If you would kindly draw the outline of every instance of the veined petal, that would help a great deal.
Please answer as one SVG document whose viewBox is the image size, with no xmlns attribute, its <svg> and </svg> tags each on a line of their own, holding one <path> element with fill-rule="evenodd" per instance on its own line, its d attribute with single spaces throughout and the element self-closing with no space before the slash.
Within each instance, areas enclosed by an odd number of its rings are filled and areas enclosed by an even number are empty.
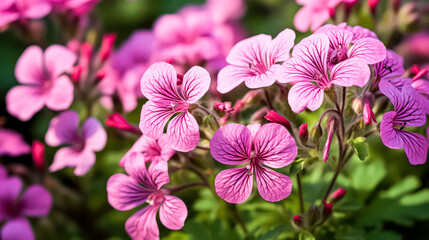
<svg viewBox="0 0 429 240">
<path fill-rule="evenodd" d="M 353 37 L 353 33 L 335 26 L 336 27 L 330 28 L 325 29 L 327 30 L 321 31 L 322 32 L 328 36 L 329 40 L 330 49 L 329 53 L 337 49 L 345 49 L 347 50 Z M 317 33 L 320 33 L 318 29 Z"/>
<path fill-rule="evenodd" d="M 277 80 L 281 83 L 305 82 L 316 81 L 315 76 L 320 76 L 316 69 L 313 69 L 312 65 L 307 63 L 307 62 L 295 57 L 287 60 L 282 64 L 282 66 L 277 69 L 276 76 Z M 327 78 L 325 75 L 321 75 L 326 79 Z"/>
<path fill-rule="evenodd" d="M 52 206 L 52 202 L 53 200 L 51 194 L 47 190 L 47 189 L 40 185 L 32 185 L 28 187 L 21 197 L 20 199 L 22 206 L 22 213 L 27 216 L 43 216 L 47 215 L 50 211 Z"/>
<path fill-rule="evenodd" d="M 84 149 L 81 151 L 77 151 L 70 147 L 63 147 L 57 151 L 54 157 L 54 161 L 49 168 L 49 171 L 54 172 L 59 170 L 65 167 L 75 167 L 74 174 L 77 176 L 82 176 L 86 174 L 92 167 L 95 163 L 96 157 L 94 152 Z"/>
<path fill-rule="evenodd" d="M 313 111 L 317 110 L 321 106 L 323 102 L 324 92 L 323 88 L 311 83 L 307 82 L 300 82 L 293 85 L 289 92 L 288 99 L 290 105 L 293 111 L 297 113 L 304 111 L 307 108 Z"/>
<path fill-rule="evenodd" d="M 142 154 L 141 153 L 133 152 L 135 153 L 131 153 L 130 157 L 125 162 L 124 167 L 126 172 L 133 178 L 138 182 L 151 189 L 157 189 L 157 187 L 152 180 L 152 177 L 148 171 L 146 166 L 146 162 Z"/>
<path fill-rule="evenodd" d="M 212 155 L 214 159 L 223 164 L 234 165 L 241 164 L 249 160 L 251 154 L 252 142 L 252 137 L 251 132 L 248 128 L 243 125 L 234 123 L 231 123 L 221 127 L 216 133 L 215 133 L 210 142 L 210 150 Z"/>
<path fill-rule="evenodd" d="M 128 176 L 124 174 L 119 173 L 110 177 L 107 183 L 107 195 L 109 204 L 114 208 L 121 211 L 126 211 L 134 208 L 145 203 L 145 202 L 152 191 L 143 187 L 132 177 Z"/>
<path fill-rule="evenodd" d="M 125 229 L 132 239 L 151 240 L 159 240 L 159 231 L 156 219 L 156 215 L 159 205 L 149 205 L 134 214 L 126 221 L 125 225 Z"/>
<path fill-rule="evenodd" d="M 169 106 L 167 106 L 161 103 L 157 103 L 150 100 L 144 104 L 142 108 L 140 122 L 139 126 L 144 135 L 156 139 L 160 138 L 163 134 L 164 128 L 170 118 L 174 113 L 173 109 Z"/>
<path fill-rule="evenodd" d="M 279 124 L 273 123 L 268 123 L 263 126 L 256 134 L 254 138 L 253 144 L 255 152 L 257 159 L 267 166 L 275 168 L 280 168 L 288 165 L 293 162 L 297 154 L 297 147 L 295 141 L 286 129 L 286 128 Z"/>
<path fill-rule="evenodd" d="M 181 113 L 173 118 L 168 125 L 167 131 L 167 135 L 171 144 L 171 147 L 177 151 L 186 152 L 193 150 L 197 146 L 200 139 L 199 128 L 198 124 L 196 120 L 188 111 Z"/>
<path fill-rule="evenodd" d="M 346 87 L 355 86 L 363 87 L 368 81 L 371 74 L 370 70 L 367 64 L 361 61 L 353 59 L 348 59 L 337 64 L 333 67 L 331 74 L 331 83 L 334 84 Z"/>
<path fill-rule="evenodd" d="M 265 61 L 264 50 L 265 46 L 270 43 L 271 39 L 272 39 L 270 35 L 261 34 L 245 39 L 237 43 L 230 51 L 226 59 L 227 62 L 232 65 L 249 68 L 249 64 L 254 64 L 255 62 L 259 63 L 263 63 Z"/>
<path fill-rule="evenodd" d="M 244 67 L 233 66 L 229 65 L 221 69 L 218 74 L 217 83 L 217 91 L 218 91 L 223 94 L 228 92 L 230 91 L 239 85 L 247 79 L 251 77 L 248 68 Z"/>
<path fill-rule="evenodd" d="M 155 101 L 175 102 L 181 100 L 177 88 L 177 75 L 174 67 L 170 64 L 163 62 L 158 62 L 151 65 L 144 74 L 141 80 L 141 90 L 144 96 L 150 100 Z"/>
<path fill-rule="evenodd" d="M 131 154 L 135 152 L 142 153 L 146 161 L 152 161 L 155 157 L 160 156 L 166 161 L 176 152 L 170 146 L 167 134 L 163 134 L 160 139 L 156 140 L 147 136 L 141 136 L 133 145 L 125 155 L 124 155 L 120 161 L 120 166 L 124 166 L 125 161 L 129 158 Z"/>
<path fill-rule="evenodd" d="M 348 52 L 348 56 L 349 58 L 358 59 L 365 62 L 367 64 L 374 64 L 383 61 L 386 57 L 386 48 L 383 43 L 379 40 L 374 38 L 366 37 L 368 38 L 362 38 L 356 41 L 354 45 L 350 48 Z"/>
<path fill-rule="evenodd" d="M 314 34 L 304 39 L 294 47 L 292 54 L 294 58 L 296 57 L 300 59 L 308 65 L 307 69 L 311 69 L 311 72 L 317 73 L 316 77 L 320 75 L 327 76 L 327 55 L 329 51 L 329 40 L 327 36 L 323 34 Z"/>
<path fill-rule="evenodd" d="M 18 81 L 23 84 L 40 84 L 44 81 L 43 64 L 43 50 L 38 46 L 34 45 L 27 48 L 22 54 L 19 58 L 16 64 L 15 71 L 15 75 Z"/>
<path fill-rule="evenodd" d="M 252 138 L 252 142 L 253 142 L 257 132 L 261 129 L 261 124 L 259 123 L 253 123 L 255 124 L 251 124 L 247 125 L 247 128 L 250 130 Z"/>
<path fill-rule="evenodd" d="M 289 177 L 283 174 L 277 172 L 271 169 L 267 168 L 257 165 L 255 168 L 256 178 L 258 190 L 261 196 L 264 200 L 272 202 L 276 202 L 284 199 L 288 197 L 292 190 L 292 182 Z"/>
<path fill-rule="evenodd" d="M 149 175 L 154 186 L 158 189 L 159 189 L 164 185 L 170 182 L 169 176 L 168 173 L 168 165 L 166 161 L 158 157 L 152 162 L 151 163 L 148 170 Z"/>
<path fill-rule="evenodd" d="M 405 131 L 397 130 L 398 134 L 400 135 L 404 142 L 404 150 L 408 158 L 410 163 L 413 165 L 423 164 L 426 162 L 427 158 L 428 148 L 428 144 L 427 139 L 423 136 L 419 134 L 411 132 Z"/>
<path fill-rule="evenodd" d="M 253 184 L 253 175 L 252 170 L 246 167 L 239 168 L 227 169 L 222 171 L 216 176 L 215 181 L 215 188 L 217 193 L 221 198 L 230 203 L 241 203 L 247 200 L 252 192 Z"/>
<path fill-rule="evenodd" d="M 295 36 L 296 36 L 294 31 L 290 29 L 285 29 L 276 36 L 270 43 L 266 48 L 266 55 L 268 60 L 267 62 L 272 64 L 277 63 L 283 62 L 289 58 L 289 55 L 290 51 L 294 44 Z"/>
<path fill-rule="evenodd" d="M 252 76 L 246 78 L 245 80 L 245 84 L 247 87 L 252 89 L 266 87 L 270 86 L 275 83 L 276 79 L 276 70 L 280 67 L 282 67 L 278 64 L 274 64 L 268 69 L 263 73 L 256 74 L 252 74 Z M 249 71 L 249 75 L 251 74 Z"/>
<path fill-rule="evenodd" d="M 395 117 L 397 113 L 393 111 L 384 114 L 381 122 L 380 129 L 380 136 L 384 145 L 392 149 L 399 149 L 403 148 L 403 140 L 399 137 L 397 133 L 397 129 L 393 128 L 394 124 L 393 123 Z"/>
<path fill-rule="evenodd" d="M 57 146 L 69 143 L 73 143 L 77 139 L 79 135 L 78 130 L 79 120 L 79 116 L 77 112 L 73 111 L 67 111 L 61 113 L 57 116 L 53 118 L 50 122 L 49 128 L 45 136 L 45 140 L 48 145 L 53 146 Z"/>
<path fill-rule="evenodd" d="M 180 199 L 174 196 L 169 195 L 165 195 L 164 198 L 164 202 L 161 204 L 160 209 L 160 219 L 163 225 L 169 229 L 174 230 L 178 230 L 182 228 L 187 217 L 188 212 L 185 203 Z"/>
<path fill-rule="evenodd" d="M 211 82 L 209 73 L 204 68 L 197 66 L 193 66 L 183 77 L 183 83 L 181 87 L 182 97 L 189 103 L 194 103 L 204 96 L 204 95 L 208 90 Z"/>
</svg>

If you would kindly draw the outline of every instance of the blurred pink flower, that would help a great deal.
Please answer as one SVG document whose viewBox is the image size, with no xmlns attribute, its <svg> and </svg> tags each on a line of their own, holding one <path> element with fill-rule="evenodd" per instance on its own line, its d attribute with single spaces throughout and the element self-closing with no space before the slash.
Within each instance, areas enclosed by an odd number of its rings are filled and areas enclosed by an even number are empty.
<svg viewBox="0 0 429 240">
<path fill-rule="evenodd" d="M 0 26 L 2 26 L 17 20 L 20 19 L 24 20 L 27 19 L 38 19 L 42 18 L 51 12 L 51 5 L 48 0 L 1 0 L 0 7 Z"/>
<path fill-rule="evenodd" d="M 212 18 L 215 23 L 225 23 L 237 20 L 242 17 L 245 11 L 245 5 L 244 0 L 207 0 L 207 1 L 206 5 L 210 13 Z"/>
<path fill-rule="evenodd" d="M 17 79 L 22 85 L 14 87 L 7 93 L 6 99 L 7 109 L 10 114 L 18 118 L 22 121 L 27 121 L 37 112 L 42 109 L 44 105 L 53 110 L 59 111 L 67 109 L 71 104 L 73 100 L 73 85 L 69 78 L 64 73 L 71 70 L 73 65 L 76 61 L 77 57 L 71 50 L 59 45 L 50 45 L 43 54 L 41 47 L 35 46 L 31 46 L 25 50 L 18 60 L 15 69 L 15 75 Z"/>
<path fill-rule="evenodd" d="M 7 240 L 11 239 L 34 240 L 35 238 L 30 223 L 25 217 L 38 217 L 47 215 L 51 209 L 52 203 L 52 196 L 45 188 L 40 185 L 32 185 L 29 187 L 20 195 L 22 188 L 22 183 L 20 179 L 16 177 L 11 177 L 0 180 L 0 221 L 6 221 L 1 230 L 1 239 Z"/>
<path fill-rule="evenodd" d="M 380 131 L 381 138 L 385 146 L 394 149 L 404 149 L 410 163 L 414 165 L 418 164 L 422 164 L 426 162 L 428 149 L 428 144 L 426 138 L 419 134 L 403 130 L 405 128 L 410 126 L 417 127 L 424 125 L 426 122 L 426 116 L 422 108 L 419 96 L 418 95 L 411 85 L 404 85 L 401 90 L 399 90 L 387 80 L 382 80 L 379 85 L 381 92 L 387 96 L 393 104 L 394 110 L 384 114 L 381 122 Z"/>
<path fill-rule="evenodd" d="M 75 15 L 82 16 L 80 15 L 85 15 L 92 11 L 95 6 L 100 0 L 49 0 L 49 1 L 52 5 L 54 9 L 54 10 L 62 12 L 67 11 Z"/>
<path fill-rule="evenodd" d="M 125 155 L 121 159 L 119 164 L 122 168 L 129 157 L 134 153 L 138 153 L 143 155 L 145 161 L 153 161 L 156 159 L 161 159 L 167 161 L 174 155 L 176 151 L 171 148 L 167 135 L 163 134 L 160 138 L 156 140 L 146 136 L 141 136 L 133 145 Z"/>
<path fill-rule="evenodd" d="M 62 145 L 69 145 L 69 146 L 61 148 L 56 152 L 53 162 L 49 168 L 51 172 L 57 171 L 65 167 L 75 167 L 74 174 L 77 176 L 83 176 L 89 171 L 94 164 L 96 159 L 95 153 L 104 149 L 107 139 L 106 133 L 102 125 L 96 118 L 92 117 L 86 119 L 79 131 L 79 114 L 73 111 L 67 111 L 60 114 L 52 119 L 48 130 L 45 136 L 45 140 L 48 145 L 54 147 Z"/>
<path fill-rule="evenodd" d="M 148 169 L 146 167 L 146 162 L 143 156 L 137 153 L 133 153 L 129 159 L 125 162 L 125 170 L 129 175 L 119 173 L 110 177 L 107 184 L 108 201 L 112 207 L 120 211 L 127 211 L 148 202 L 148 205 L 131 216 L 125 223 L 125 229 L 132 239 L 159 239 L 159 232 L 156 217 L 159 208 L 159 217 L 162 224 L 166 227 L 173 230 L 177 230 L 182 228 L 188 213 L 185 203 L 177 197 L 170 195 L 170 190 L 160 188 L 169 182 L 168 169 L 167 162 L 163 160 L 156 160 L 151 162 Z"/>
<path fill-rule="evenodd" d="M 288 59 L 290 50 L 293 46 L 295 38 L 295 34 L 291 29 L 286 29 L 273 39 L 269 35 L 261 34 L 241 41 L 234 46 L 229 53 L 226 59 L 229 65 L 223 68 L 218 75 L 218 83 L 217 90 L 221 93 L 227 93 L 245 81 L 246 86 L 250 88 L 257 88 L 266 87 L 272 85 L 276 80 L 275 74 L 281 63 Z"/>
<path fill-rule="evenodd" d="M 329 38 L 323 34 L 314 34 L 302 40 L 302 41 L 294 47 L 292 54 L 293 57 L 285 61 L 282 66 L 277 72 L 277 80 L 282 83 L 295 83 L 290 90 L 288 97 L 289 104 L 294 112 L 298 113 L 303 111 L 307 108 L 313 111 L 318 109 L 322 104 L 324 96 L 324 89 L 330 88 L 333 84 L 346 87 L 355 86 L 363 87 L 368 82 L 370 75 L 370 71 L 368 65 L 364 62 L 355 58 L 345 60 L 337 64 L 329 72 L 328 63 L 328 54 L 330 50 L 330 45 Z"/>
<path fill-rule="evenodd" d="M 256 178 L 258 190 L 262 198 L 267 201 L 276 202 L 288 197 L 292 189 L 292 182 L 290 178 L 271 169 L 262 166 L 262 164 L 272 168 L 281 168 L 286 166 L 293 162 L 297 154 L 297 147 L 295 141 L 289 133 L 282 125 L 274 123 L 270 123 L 263 126 L 259 124 L 253 124 L 246 126 L 234 123 L 230 123 L 220 128 L 214 135 L 210 142 L 210 151 L 215 160 L 223 164 L 232 165 L 246 164 L 245 167 L 223 170 L 216 176 L 215 183 L 216 191 L 221 198 L 230 203 L 240 203 L 246 201 L 249 197 L 252 191 L 253 185 L 253 174 L 256 173 Z"/>
<path fill-rule="evenodd" d="M 210 83 L 210 77 L 208 72 L 203 68 L 196 66 L 192 67 L 180 80 L 173 66 L 164 62 L 159 62 L 150 66 L 143 76 L 141 83 L 141 91 L 148 100 L 141 110 L 140 128 L 144 135 L 156 139 L 160 138 L 168 121 L 171 120 L 168 124 L 167 131 L 167 135 L 172 148 L 178 151 L 187 152 L 195 148 L 200 140 L 198 123 L 189 111 L 189 107 L 197 102 L 208 90 Z M 177 83 L 179 79 L 181 84 Z"/>
<path fill-rule="evenodd" d="M 19 133 L 12 130 L 1 128 L 0 129 L 0 156 L 4 156 L 5 155 L 14 157 L 17 156 L 30 153 L 30 146 L 25 142 L 23 138 Z"/>
</svg>

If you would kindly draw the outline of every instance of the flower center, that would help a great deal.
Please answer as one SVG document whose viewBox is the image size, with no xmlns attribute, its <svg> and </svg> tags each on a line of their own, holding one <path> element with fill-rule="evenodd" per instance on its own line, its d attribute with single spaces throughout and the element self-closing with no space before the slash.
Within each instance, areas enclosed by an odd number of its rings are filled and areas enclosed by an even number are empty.
<svg viewBox="0 0 429 240">
<path fill-rule="evenodd" d="M 267 68 L 264 63 L 260 62 L 257 60 L 253 60 L 253 62 L 249 63 L 249 68 L 250 72 L 254 75 L 259 75 L 265 73 L 267 70 Z"/>
<path fill-rule="evenodd" d="M 333 64 L 337 64 L 347 59 L 347 55 L 345 51 L 342 49 L 336 49 L 330 54 L 329 58 L 329 62 Z"/>
</svg>

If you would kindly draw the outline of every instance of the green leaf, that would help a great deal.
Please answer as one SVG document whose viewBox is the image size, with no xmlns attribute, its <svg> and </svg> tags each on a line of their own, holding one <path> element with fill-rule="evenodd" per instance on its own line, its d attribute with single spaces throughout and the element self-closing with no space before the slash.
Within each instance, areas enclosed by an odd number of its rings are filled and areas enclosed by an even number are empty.
<svg viewBox="0 0 429 240">
<path fill-rule="evenodd" d="M 291 165 L 289 172 L 289 175 L 295 175 L 302 171 L 304 168 L 304 159 L 302 158 L 295 160 Z"/>
<path fill-rule="evenodd" d="M 302 231 L 304 232 L 301 232 L 299 236 L 299 240 L 315 240 L 315 237 L 310 233 L 306 231 Z"/>
<path fill-rule="evenodd" d="M 366 138 L 362 137 L 359 137 L 355 139 L 350 139 L 348 140 L 348 144 L 352 147 L 355 153 L 359 158 L 361 160 L 365 160 L 365 159 L 368 155 L 368 149 L 366 143 Z"/>
</svg>

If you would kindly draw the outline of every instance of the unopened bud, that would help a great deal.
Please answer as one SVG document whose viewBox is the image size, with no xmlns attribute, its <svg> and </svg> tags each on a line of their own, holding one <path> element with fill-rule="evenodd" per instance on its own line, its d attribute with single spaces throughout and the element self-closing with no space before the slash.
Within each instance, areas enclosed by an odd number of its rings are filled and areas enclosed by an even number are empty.
<svg viewBox="0 0 429 240">
<path fill-rule="evenodd" d="M 299 128 L 299 137 L 302 143 L 306 143 L 308 139 L 308 123 L 306 123 L 302 124 Z"/>
<path fill-rule="evenodd" d="M 309 209 L 307 213 L 306 214 L 305 219 L 309 227 L 315 226 L 319 221 L 320 223 L 321 217 L 321 213 L 319 209 L 316 205 L 312 205 Z"/>
<path fill-rule="evenodd" d="M 357 97 L 353 99 L 352 104 L 352 108 L 356 114 L 360 114 L 361 113 L 363 108 L 362 103 L 362 101 L 360 97 Z"/>
<path fill-rule="evenodd" d="M 293 217 L 293 223 L 297 226 L 299 227 L 303 225 L 303 221 L 301 216 L 299 215 L 297 215 Z"/>
<path fill-rule="evenodd" d="M 80 54 L 79 65 L 86 67 L 84 68 L 88 67 L 90 60 L 91 62 L 93 48 L 91 44 L 87 42 L 86 42 L 82 44 L 81 43 L 80 50 Z"/>
<path fill-rule="evenodd" d="M 115 39 L 116 41 L 116 34 L 112 33 L 102 36 L 104 37 L 103 38 L 101 46 L 99 53 L 99 57 L 102 62 L 103 62 L 109 58 L 113 50 Z"/>
<path fill-rule="evenodd" d="M 289 121 L 285 118 L 273 110 L 267 110 L 266 112 L 265 119 L 271 122 L 280 124 L 284 126 L 289 130 L 291 129 L 291 125 Z"/>
<path fill-rule="evenodd" d="M 326 218 L 330 216 L 331 214 L 332 216 L 332 211 L 333 205 L 332 203 L 328 203 L 324 200 L 323 199 L 324 209 L 323 207 L 323 212 L 324 218 Z"/>
<path fill-rule="evenodd" d="M 43 144 L 39 141 L 38 140 L 34 140 L 32 146 L 32 156 L 34 164 L 37 170 L 41 173 L 43 173 L 45 170 L 45 148 Z"/>
<path fill-rule="evenodd" d="M 323 155 L 323 161 L 326 162 L 329 157 L 329 152 L 331 144 L 335 130 L 335 118 L 332 116 L 330 116 L 327 121 L 328 135 L 325 145 Z"/>
<path fill-rule="evenodd" d="M 233 111 L 235 109 L 231 107 L 231 102 L 218 102 L 220 101 L 213 103 L 213 110 L 221 117 L 225 116 L 225 113 L 229 113 Z"/>
<path fill-rule="evenodd" d="M 426 75 L 428 73 L 428 69 L 421 69 L 420 71 L 416 73 L 412 79 L 412 81 L 418 80 L 419 79 Z"/>
<path fill-rule="evenodd" d="M 368 0 L 368 4 L 370 8 L 372 14 L 374 15 L 376 14 L 377 6 L 378 6 L 379 0 Z"/>
<path fill-rule="evenodd" d="M 329 202 L 334 203 L 342 199 L 346 193 L 347 192 L 346 190 L 342 188 L 338 188 L 336 191 L 331 194 L 330 195 L 328 199 L 329 199 Z"/>
<path fill-rule="evenodd" d="M 72 80 L 75 82 L 79 82 L 83 69 L 83 67 L 79 65 L 73 67 L 71 77 L 72 75 Z"/>
<path fill-rule="evenodd" d="M 116 112 L 111 115 L 108 116 L 105 122 L 107 126 L 113 127 L 121 130 L 134 133 L 138 135 L 141 135 L 141 133 L 139 129 L 127 122 L 125 118 L 118 113 L 117 114 Z"/>
<path fill-rule="evenodd" d="M 106 74 L 107 74 L 105 69 L 100 69 L 96 74 L 95 78 L 95 82 L 98 83 L 105 78 Z"/>
<path fill-rule="evenodd" d="M 317 147 L 320 142 L 321 138 L 323 135 L 323 130 L 320 124 L 316 124 L 311 130 L 310 133 L 311 138 L 312 136 L 313 142 Z"/>
</svg>

